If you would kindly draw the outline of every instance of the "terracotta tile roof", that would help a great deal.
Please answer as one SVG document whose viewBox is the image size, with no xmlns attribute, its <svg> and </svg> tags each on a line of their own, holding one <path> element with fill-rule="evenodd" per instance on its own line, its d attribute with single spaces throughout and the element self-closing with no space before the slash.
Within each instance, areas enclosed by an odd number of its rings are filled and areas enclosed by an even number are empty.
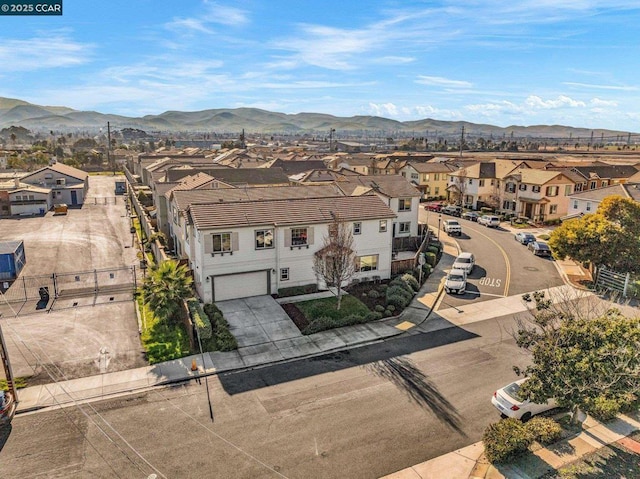
<svg viewBox="0 0 640 479">
<path fill-rule="evenodd" d="M 409 161 L 407 164 L 420 173 L 448 173 L 454 170 L 456 168 L 451 165 L 447 163 L 437 163 L 417 162 L 413 162 Z"/>
<path fill-rule="evenodd" d="M 599 202 L 610 196 L 621 196 L 625 198 L 630 198 L 640 203 L 640 183 L 627 183 L 625 184 L 618 184 L 586 191 L 575 193 L 569 196 L 572 198 L 595 201 Z"/>
<path fill-rule="evenodd" d="M 61 163 L 57 162 L 52 165 L 47 166 L 40 169 L 23 177 L 25 179 L 39 172 L 49 169 L 61 174 L 63 174 L 80 180 L 85 181 L 89 175 L 84 171 L 68 165 Z"/>
<path fill-rule="evenodd" d="M 196 229 L 212 229 L 266 225 L 275 224 L 283 226 L 295 225 L 325 224 L 332 221 L 332 213 L 347 221 L 394 218 L 396 215 L 376 194 L 356 197 L 305 198 L 247 202 L 192 204 L 189 208 L 188 213 Z"/>
<path fill-rule="evenodd" d="M 336 183 L 344 193 L 348 195 L 359 194 L 363 191 L 362 186 L 377 192 L 383 195 L 392 198 L 421 197 L 420 191 L 412 185 L 410 181 L 400 175 L 360 175 L 358 176 L 336 176 Z"/>
</svg>

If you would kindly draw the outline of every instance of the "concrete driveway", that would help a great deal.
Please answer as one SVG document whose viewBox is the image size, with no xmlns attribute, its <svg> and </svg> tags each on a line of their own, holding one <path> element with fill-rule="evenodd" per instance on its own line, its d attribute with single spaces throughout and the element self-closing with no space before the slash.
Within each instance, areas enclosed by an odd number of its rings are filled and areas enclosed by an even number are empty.
<svg viewBox="0 0 640 479">
<path fill-rule="evenodd" d="M 217 302 L 216 306 L 221 310 L 225 318 L 229 323 L 231 332 L 238 341 L 238 353 L 244 366 L 253 366 L 267 362 L 284 360 L 299 356 L 301 350 L 308 354 L 318 353 L 320 350 L 309 337 L 303 335 L 291 320 L 281 306 L 269 295 Z"/>
</svg>

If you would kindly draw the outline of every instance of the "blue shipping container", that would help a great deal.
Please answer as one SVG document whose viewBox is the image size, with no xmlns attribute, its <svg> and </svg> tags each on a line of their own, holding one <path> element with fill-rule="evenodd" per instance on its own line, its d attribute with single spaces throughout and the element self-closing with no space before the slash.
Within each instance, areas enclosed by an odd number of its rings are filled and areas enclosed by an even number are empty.
<svg viewBox="0 0 640 479">
<path fill-rule="evenodd" d="M 10 241 L 6 242 L 0 242 L 0 280 L 15 280 L 20 274 L 26 263 L 24 245 L 23 241 Z"/>
</svg>

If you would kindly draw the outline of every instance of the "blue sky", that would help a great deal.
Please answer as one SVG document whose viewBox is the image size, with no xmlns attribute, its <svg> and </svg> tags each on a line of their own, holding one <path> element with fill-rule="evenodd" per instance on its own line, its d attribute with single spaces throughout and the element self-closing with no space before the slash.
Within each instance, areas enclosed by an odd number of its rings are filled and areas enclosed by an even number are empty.
<svg viewBox="0 0 640 479">
<path fill-rule="evenodd" d="M 136 116 L 175 110 L 191 111 L 215 108 L 255 107 L 284 113 L 317 112 L 340 116 L 375 115 L 404 121 L 426 118 L 467 121 L 501 126 L 551 124 L 640 132 L 640 2 L 635 0 L 426 1 L 296 0 L 176 1 L 154 0 L 105 1 L 63 0 L 63 16 L 0 16 L 0 96 L 22 99 L 33 103 Z"/>
</svg>

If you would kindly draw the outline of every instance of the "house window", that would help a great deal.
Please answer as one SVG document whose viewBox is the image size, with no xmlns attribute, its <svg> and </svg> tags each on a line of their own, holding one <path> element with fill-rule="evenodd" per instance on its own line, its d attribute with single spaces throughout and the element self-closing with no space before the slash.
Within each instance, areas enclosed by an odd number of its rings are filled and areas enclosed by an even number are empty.
<svg viewBox="0 0 640 479">
<path fill-rule="evenodd" d="M 53 177 L 54 176 L 50 173 L 46 173 L 44 176 L 45 179 L 52 179 Z"/>
<path fill-rule="evenodd" d="M 559 187 L 557 186 L 550 186 L 546 188 L 546 196 L 552 197 L 554 196 L 558 196 L 559 192 Z"/>
<path fill-rule="evenodd" d="M 293 228 L 291 231 L 291 245 L 296 246 L 307 245 L 307 228 Z"/>
<path fill-rule="evenodd" d="M 398 210 L 401 211 L 410 211 L 411 209 L 411 198 L 400 198 L 399 201 L 399 206 Z"/>
<path fill-rule="evenodd" d="M 527 185 L 525 184 L 520 184 L 519 186 L 519 190 L 522 191 L 526 191 L 527 189 Z"/>
<path fill-rule="evenodd" d="M 471 178 L 469 178 L 468 183 L 470 185 L 474 184 L 473 183 L 473 179 Z"/>
<path fill-rule="evenodd" d="M 597 182 L 595 181 L 591 181 L 589 184 L 589 189 L 595 189 L 597 184 Z"/>
<path fill-rule="evenodd" d="M 578 200 L 573 200 L 573 209 L 578 209 Z"/>
<path fill-rule="evenodd" d="M 586 205 L 586 211 L 591 211 L 591 202 L 587 202 Z"/>
<path fill-rule="evenodd" d="M 423 174 L 423 179 L 422 181 L 424 182 L 429 181 L 429 175 L 427 174 Z"/>
<path fill-rule="evenodd" d="M 264 230 L 257 230 L 255 233 L 255 249 L 268 249 L 274 247 L 273 239 L 273 229 L 266 229 Z"/>
<path fill-rule="evenodd" d="M 223 252 L 232 252 L 231 245 L 231 233 L 218 233 L 212 235 L 213 247 L 212 252 L 216 253 Z"/>
<path fill-rule="evenodd" d="M 479 182 L 479 187 L 484 187 L 485 185 L 485 181 L 484 179 L 480 179 Z"/>
<path fill-rule="evenodd" d="M 574 190 L 575 192 L 579 192 L 583 190 L 583 183 L 578 183 L 577 185 L 576 183 Z"/>
<path fill-rule="evenodd" d="M 601 186 L 604 187 L 608 186 L 609 185 L 609 181 L 607 180 L 603 180 Z"/>
<path fill-rule="evenodd" d="M 60 179 L 56 179 L 56 185 L 64 185 L 65 183 L 65 179 L 63 178 L 58 178 Z"/>
<path fill-rule="evenodd" d="M 440 173 L 435 173 L 434 176 L 434 181 L 439 181 L 440 179 Z"/>
<path fill-rule="evenodd" d="M 353 234 L 356 235 L 360 235 L 362 226 L 361 222 L 354 222 L 353 225 Z"/>
<path fill-rule="evenodd" d="M 386 232 L 387 230 L 387 220 L 380 220 L 379 223 L 379 232 Z"/>
<path fill-rule="evenodd" d="M 439 195 L 439 188 L 440 187 L 436 186 L 434 191 L 435 193 L 435 195 Z"/>
<path fill-rule="evenodd" d="M 564 196 L 569 196 L 572 192 L 572 186 L 570 185 L 565 185 Z"/>
<path fill-rule="evenodd" d="M 452 176 L 450 176 L 450 183 L 453 183 L 454 181 L 454 177 Z"/>
<path fill-rule="evenodd" d="M 366 256 L 362 256 L 358 257 L 358 271 L 376 271 L 378 268 L 378 255 L 370 255 Z"/>
<path fill-rule="evenodd" d="M 416 173 L 412 173 L 411 175 L 411 179 L 413 180 L 417 180 L 419 179 L 419 175 Z"/>
<path fill-rule="evenodd" d="M 280 271 L 280 281 L 288 281 L 289 279 L 289 268 L 281 268 Z"/>
<path fill-rule="evenodd" d="M 411 227 L 411 223 L 409 222 L 402 222 L 398 224 L 398 233 L 401 234 L 409 234 L 410 232 Z"/>
<path fill-rule="evenodd" d="M 554 204 L 553 204 L 551 206 L 550 204 L 550 209 L 549 214 L 553 214 L 552 215 L 557 213 L 558 205 Z"/>
<path fill-rule="evenodd" d="M 16 195 L 15 197 L 15 201 L 20 201 L 22 200 L 22 196 L 20 195 Z"/>
<path fill-rule="evenodd" d="M 495 186 L 496 185 L 495 180 L 496 179 L 491 179 L 490 181 L 490 185 L 493 186 Z"/>
<path fill-rule="evenodd" d="M 537 185 L 533 185 L 532 188 L 532 192 L 537 193 L 539 193 L 541 191 L 541 187 Z"/>
<path fill-rule="evenodd" d="M 514 183 L 509 182 L 505 184 L 505 191 L 511 193 L 515 193 L 516 187 L 515 183 Z"/>
</svg>

